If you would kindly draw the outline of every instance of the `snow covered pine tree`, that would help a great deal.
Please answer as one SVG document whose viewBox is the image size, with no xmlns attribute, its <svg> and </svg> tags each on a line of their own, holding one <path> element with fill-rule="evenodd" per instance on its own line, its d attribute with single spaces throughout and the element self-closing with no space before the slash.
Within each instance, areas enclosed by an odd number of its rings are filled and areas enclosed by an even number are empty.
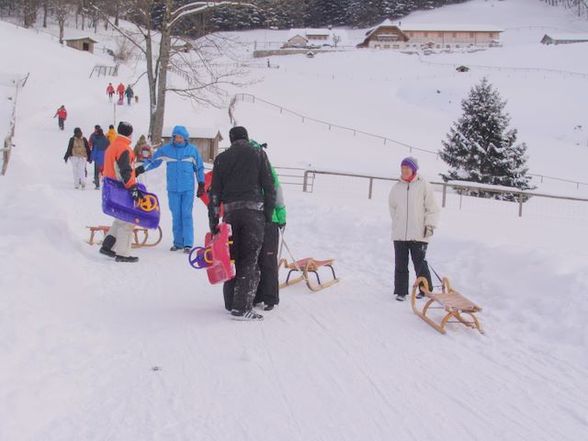
<svg viewBox="0 0 588 441">
<path fill-rule="evenodd" d="M 439 156 L 449 165 L 448 173 L 440 174 L 444 181 L 459 180 L 495 185 L 514 187 L 523 190 L 535 188 L 529 184 L 531 177 L 527 175 L 528 171 L 526 164 L 527 159 L 525 143 L 516 144 L 517 130 L 508 128 L 510 117 L 504 110 L 506 103 L 485 77 L 480 83 L 471 89 L 468 98 L 462 101 L 463 116 L 451 127 Z M 468 194 L 484 197 L 492 197 L 505 200 L 515 200 L 516 194 L 492 194 L 487 192 L 469 191 Z"/>
</svg>

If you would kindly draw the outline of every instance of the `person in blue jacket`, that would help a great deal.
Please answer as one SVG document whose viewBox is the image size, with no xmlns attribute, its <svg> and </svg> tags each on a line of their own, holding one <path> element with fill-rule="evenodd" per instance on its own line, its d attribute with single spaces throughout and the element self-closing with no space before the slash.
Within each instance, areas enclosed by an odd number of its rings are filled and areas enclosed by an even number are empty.
<svg viewBox="0 0 588 441">
<path fill-rule="evenodd" d="M 90 136 L 91 142 L 90 146 L 91 148 L 90 162 L 94 162 L 94 179 L 95 189 L 100 189 L 100 177 L 102 174 L 104 166 L 105 152 L 110 143 L 108 139 L 104 134 L 100 126 L 96 126 L 95 132 Z"/>
<path fill-rule="evenodd" d="M 151 160 L 145 162 L 143 166 L 137 167 L 136 175 L 159 167 L 164 160 L 166 163 L 167 187 L 169 203 L 173 222 L 173 245 L 169 251 L 185 250 L 183 252 L 189 253 L 193 245 L 194 238 L 192 213 L 195 194 L 195 175 L 197 182 L 197 190 L 196 197 L 200 197 L 204 192 L 204 170 L 202 158 L 196 146 L 189 143 L 189 134 L 185 126 L 175 126 L 172 133 L 172 141 L 156 150 Z"/>
</svg>

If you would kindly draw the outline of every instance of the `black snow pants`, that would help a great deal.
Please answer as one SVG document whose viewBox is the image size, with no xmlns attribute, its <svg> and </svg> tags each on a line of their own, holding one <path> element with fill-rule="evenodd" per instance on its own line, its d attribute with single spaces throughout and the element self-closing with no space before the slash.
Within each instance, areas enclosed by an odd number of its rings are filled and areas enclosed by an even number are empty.
<svg viewBox="0 0 588 441">
<path fill-rule="evenodd" d="M 409 281 L 408 259 L 410 254 L 417 277 L 425 277 L 429 285 L 429 290 L 432 290 L 432 280 L 428 265 L 426 261 L 426 253 L 428 244 L 426 242 L 410 241 L 394 241 L 395 261 L 394 294 L 404 295 L 408 295 Z"/>
<path fill-rule="evenodd" d="M 259 256 L 260 280 L 255 298 L 254 303 L 262 302 L 266 305 L 277 305 L 279 302 L 279 287 L 278 264 L 277 257 L 279 242 L 279 229 L 277 224 L 272 222 L 266 222 L 265 227 L 264 242 Z"/>
<path fill-rule="evenodd" d="M 263 211 L 259 211 L 247 209 L 239 209 L 227 213 L 224 217 L 224 221 L 232 226 L 232 236 L 231 257 L 235 260 L 236 272 L 236 278 L 224 283 L 223 290 L 226 310 L 236 309 L 242 311 L 251 310 L 256 293 L 260 278 L 260 273 L 258 265 L 258 260 L 264 237 L 265 219 Z"/>
</svg>

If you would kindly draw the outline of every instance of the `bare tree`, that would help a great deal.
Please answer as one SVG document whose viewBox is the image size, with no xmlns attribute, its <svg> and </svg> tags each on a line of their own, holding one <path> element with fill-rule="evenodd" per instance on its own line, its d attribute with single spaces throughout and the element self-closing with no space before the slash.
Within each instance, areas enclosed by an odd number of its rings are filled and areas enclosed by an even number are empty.
<svg viewBox="0 0 588 441">
<path fill-rule="evenodd" d="M 107 11 L 101 8 L 98 1 L 93 4 L 94 8 L 99 11 L 114 29 L 131 42 L 146 59 L 146 71 L 149 88 L 150 110 L 150 120 L 149 131 L 153 144 L 160 143 L 164 120 L 166 92 L 171 91 L 205 103 L 202 90 L 219 88 L 223 84 L 230 82 L 229 77 L 234 76 L 238 69 L 231 69 L 230 64 L 225 64 L 220 71 L 210 61 L 210 55 L 215 51 L 203 52 L 204 43 L 199 47 L 187 51 L 198 56 L 199 60 L 188 59 L 185 45 L 178 45 L 172 34 L 175 27 L 185 18 L 195 14 L 201 14 L 220 6 L 253 6 L 242 1 L 192 2 L 174 8 L 174 0 L 129 0 L 125 5 L 125 18 L 134 24 L 135 30 L 130 30 L 113 22 Z M 168 87 L 168 73 L 171 69 L 187 80 L 188 87 Z M 206 38 L 208 47 L 215 46 L 214 39 Z M 158 39 L 158 51 L 156 48 Z"/>
<path fill-rule="evenodd" d="M 59 40 L 60 44 L 63 44 L 64 36 L 64 29 L 66 21 L 71 5 L 71 0 L 52 0 L 52 5 L 51 9 L 57 21 L 59 28 Z"/>
</svg>

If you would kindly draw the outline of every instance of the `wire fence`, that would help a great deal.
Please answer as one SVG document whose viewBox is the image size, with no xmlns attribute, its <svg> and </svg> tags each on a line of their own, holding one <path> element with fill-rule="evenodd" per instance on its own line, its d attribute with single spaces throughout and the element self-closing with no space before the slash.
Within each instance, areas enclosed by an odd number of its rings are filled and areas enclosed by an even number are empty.
<svg viewBox="0 0 588 441">
<path fill-rule="evenodd" d="M 0 76 L 0 85 L 13 89 L 13 93 L 10 98 L 12 107 L 8 124 L 8 130 L 4 137 L 3 147 L 0 150 L 1 153 L 0 158 L 0 175 L 4 176 L 7 172 L 12 150 L 14 148 L 13 139 L 15 133 L 16 123 L 16 114 L 18 94 L 21 88 L 25 86 L 30 74 L 25 75 L 27 76 L 21 78 L 12 76 L 12 79 L 5 75 Z"/>
<path fill-rule="evenodd" d="M 477 192 L 497 196 L 504 200 L 499 202 L 512 206 L 516 206 L 519 218 L 523 216 L 525 206 L 532 198 L 582 204 L 582 212 L 584 216 L 588 216 L 588 198 L 550 194 L 512 188 L 502 188 L 495 186 L 470 182 L 430 182 L 442 195 L 442 207 L 445 208 L 448 204 L 448 197 L 453 196 L 458 198 L 459 209 L 461 209 L 464 200 L 475 201 L 484 201 L 489 199 L 470 195 Z M 395 178 L 322 170 L 305 170 L 302 181 L 302 192 L 313 193 L 317 185 L 316 176 L 328 176 L 347 179 L 358 179 L 367 181 L 367 198 L 372 199 L 374 192 L 374 185 L 376 181 L 398 182 L 399 178 Z M 340 183 L 335 186 L 340 191 Z M 513 200 L 508 201 L 503 198 L 507 197 Z"/>
</svg>

